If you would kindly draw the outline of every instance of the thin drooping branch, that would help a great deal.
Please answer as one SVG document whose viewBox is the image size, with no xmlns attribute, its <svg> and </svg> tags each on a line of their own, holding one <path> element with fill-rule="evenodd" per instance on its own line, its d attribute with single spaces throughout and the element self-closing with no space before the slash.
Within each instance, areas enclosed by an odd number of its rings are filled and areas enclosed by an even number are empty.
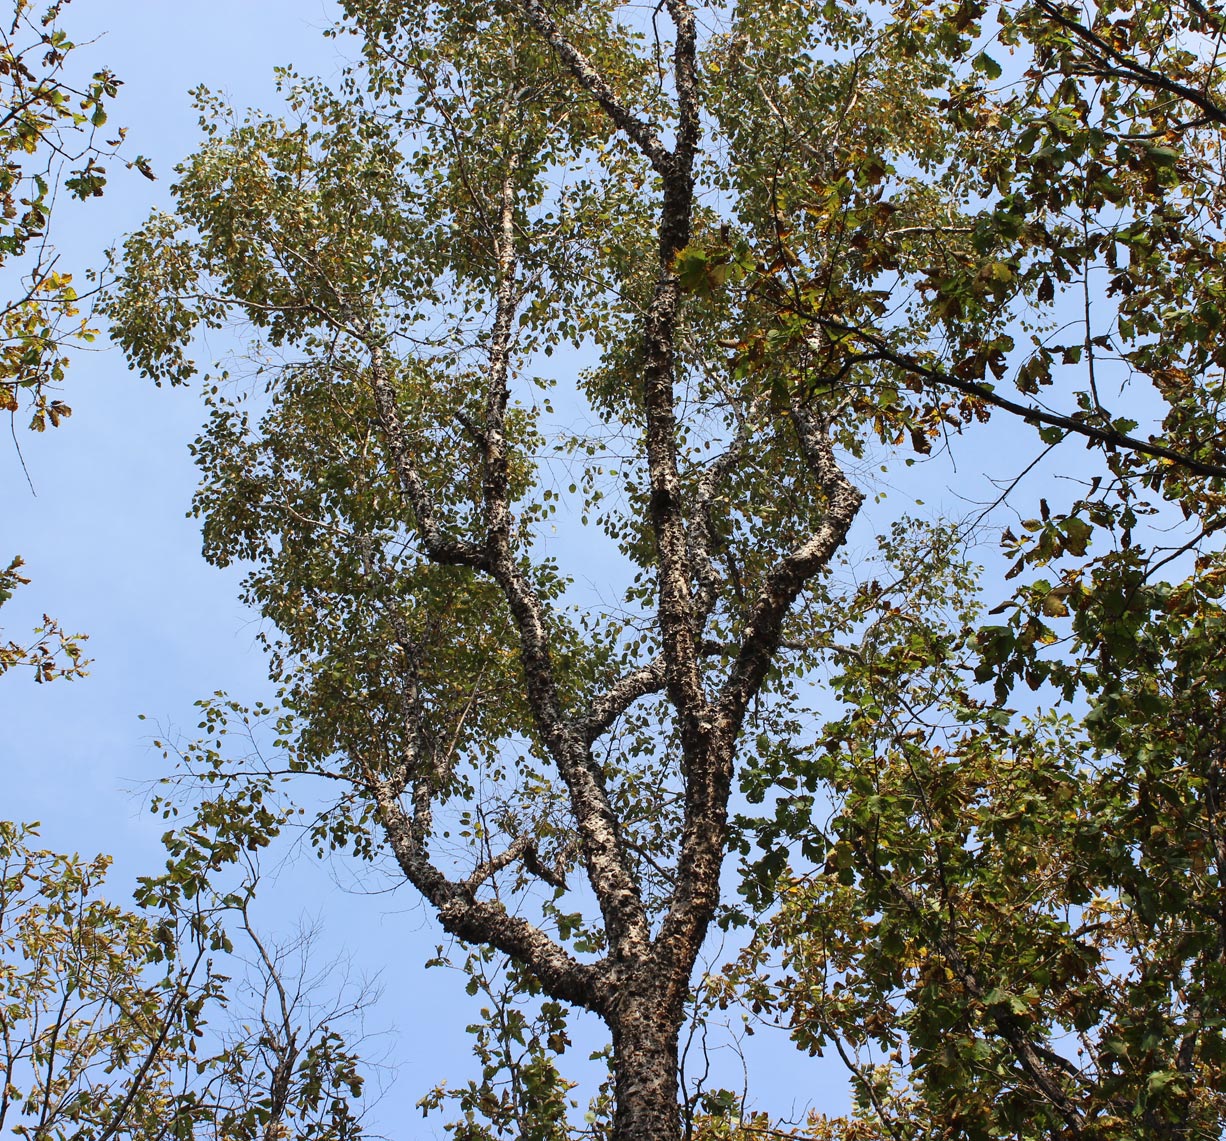
<svg viewBox="0 0 1226 1141">
<path fill-rule="evenodd" d="M 1028 422 L 1056 428 L 1106 446 L 1165 461 L 1199 475 L 1226 478 L 1226 465 L 1202 461 L 1176 449 L 1129 435 L 1123 432 L 1019 402 L 1001 395 L 988 385 L 961 378 L 893 349 L 881 338 L 863 329 L 820 317 L 814 321 L 823 328 L 841 334 L 851 334 L 872 346 L 872 350 L 855 357 L 860 362 L 885 361 L 935 386 L 944 386 L 974 397 L 989 405 L 1011 413 Z"/>
</svg>

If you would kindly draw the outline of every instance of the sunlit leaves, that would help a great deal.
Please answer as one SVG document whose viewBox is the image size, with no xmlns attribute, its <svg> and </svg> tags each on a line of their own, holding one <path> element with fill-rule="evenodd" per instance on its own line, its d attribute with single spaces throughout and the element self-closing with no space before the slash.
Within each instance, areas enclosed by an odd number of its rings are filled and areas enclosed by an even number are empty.
<svg viewBox="0 0 1226 1141">
<path fill-rule="evenodd" d="M 176 851 L 197 879 L 287 824 L 298 777 L 312 773 L 335 793 L 307 827 L 316 846 L 377 856 L 384 841 L 454 933 L 480 944 L 512 912 L 550 948 L 555 993 L 600 1008 L 573 980 L 611 945 L 627 898 L 654 925 L 687 872 L 679 841 L 722 836 L 727 769 L 702 784 L 721 735 L 741 779 L 744 905 L 727 923 L 769 911 L 724 998 L 785 1019 L 803 1048 L 846 1048 L 861 1112 L 830 1133 L 924 1137 L 1128 1136 L 1185 1119 L 1213 1123 L 1220 1051 L 1209 921 L 1180 919 L 1188 905 L 1210 913 L 1214 703 L 1187 701 L 1202 731 L 1177 723 L 1191 678 L 1214 690 L 1220 519 L 1220 177 L 1213 78 L 1145 12 L 1100 10 L 1091 29 L 1050 5 L 747 4 L 703 13 L 695 183 L 669 147 L 686 129 L 663 51 L 628 6 L 350 2 L 365 61 L 331 86 L 283 74 L 284 115 L 240 114 L 202 92 L 203 144 L 178 172 L 176 209 L 131 237 L 109 311 L 132 364 L 158 379 L 189 380 L 193 334 L 223 324 L 254 332 L 247 362 L 205 384 L 208 422 L 195 444 L 206 557 L 243 565 L 283 704 L 272 750 L 232 755 L 222 730 L 250 724 L 241 706 L 206 704 L 202 744 L 183 757 L 212 846 L 187 837 Z M 1073 461 L 1072 438 L 1089 441 L 1093 471 L 1063 502 L 1038 499 L 1004 535 L 1006 593 L 983 618 L 960 530 L 901 525 L 869 545 L 882 559 L 869 576 L 812 554 L 860 498 L 831 474 L 846 460 L 881 462 L 888 482 L 974 431 L 1011 467 L 991 499 L 1017 502 L 1016 438 Z M 494 1000 L 476 1031 L 484 1073 L 456 1096 L 470 1136 L 561 1131 L 568 1106 L 552 1057 L 565 1045 L 561 1011 L 516 1003 L 543 980 L 513 961 L 509 992 L 470 975 Z M 555 566 L 552 531 L 571 512 L 622 568 L 585 594 Z M 753 711 L 710 696 L 761 660 Z M 626 878 L 593 909 L 578 876 L 594 887 L 615 848 Z M 702 1127 L 735 1136 L 734 1103 L 711 1091 Z M 633 699 L 593 724 L 584 713 L 620 676 Z M 1007 704 L 1031 690 L 1061 709 L 1022 719 Z M 1159 552 L 1153 535 L 1173 518 L 1190 536 Z M 777 598 L 795 609 L 748 646 Z M 596 845 L 587 826 L 607 812 L 616 823 Z"/>
<path fill-rule="evenodd" d="M 842 671 L 833 681 L 846 715 L 826 725 L 818 743 L 784 762 L 803 792 L 777 798 L 772 815 L 754 822 L 755 841 L 777 857 L 748 860 L 747 898 L 777 908 L 733 971 L 725 1001 L 741 992 L 754 1013 L 787 1023 L 800 1046 L 819 1052 L 836 1045 L 864 1067 L 852 1072 L 860 1085 L 878 1064 L 888 1066 L 890 1095 L 872 1103 L 886 1133 L 921 1137 L 952 1124 L 966 1137 L 1038 1137 L 1085 1118 L 1100 1136 L 1123 1138 L 1193 1120 L 1207 1137 L 1219 1126 L 1223 1028 L 1212 993 L 1221 981 L 1211 922 L 1199 901 L 1215 882 L 1218 762 L 1196 727 L 1216 717 L 1212 690 L 1184 691 L 1180 670 L 1204 661 L 1195 618 L 1176 618 L 1161 677 L 1145 674 L 1160 659 L 1147 656 L 1122 683 L 1100 678 L 1104 692 L 1083 727 L 1066 715 L 1024 720 L 977 697 L 966 674 L 968 624 L 940 623 L 870 597 L 868 636 L 839 653 Z M 1040 647 L 1020 648 L 1026 627 L 1012 633 L 1011 655 L 1033 657 Z M 924 568 L 930 579 L 960 571 L 931 557 Z M 973 622 L 952 591 L 942 609 Z M 981 653 L 991 648 L 993 628 L 989 627 L 976 634 Z"/>
<path fill-rule="evenodd" d="M 0 643 L 0 675 L 18 667 L 30 667 L 37 682 L 44 682 L 59 677 L 78 677 L 84 674 L 88 663 L 83 656 L 82 644 L 85 639 L 83 635 L 67 633 L 51 616 L 44 615 L 42 626 L 34 631 L 36 639 L 33 643 L 19 644 L 15 642 Z M 19 557 L 13 559 L 7 568 L 0 570 L 0 607 L 9 601 L 16 589 L 30 582 L 21 572 L 23 562 Z"/>
<path fill-rule="evenodd" d="M 60 855 L 33 847 L 36 830 L 0 821 L 0 1062 L 6 1081 L 0 1096 L 0 1129 L 28 1139 L 68 1136 L 92 1141 L 118 1136 L 140 1141 L 171 1135 L 186 1139 L 250 1141 L 273 1136 L 316 1141 L 351 1141 L 362 1134 L 357 1109 L 364 1079 L 360 1062 L 340 1030 L 370 998 L 343 986 L 331 986 L 332 998 L 316 995 L 317 981 L 293 973 L 310 940 L 287 948 L 261 939 L 250 924 L 251 878 L 226 892 L 223 873 L 249 850 L 227 848 L 232 832 L 203 812 L 183 832 L 167 834 L 168 861 L 163 875 L 143 881 L 140 910 L 131 911 L 107 899 L 108 859 Z M 207 849 L 207 869 L 195 857 Z M 232 937 L 243 945 L 235 957 Z"/>
<path fill-rule="evenodd" d="M 30 406 L 36 431 L 57 423 L 71 411 L 51 394 L 63 377 L 66 348 L 75 342 L 93 340 L 94 332 L 81 317 L 72 276 L 58 269 L 47 227 L 58 187 L 81 200 L 102 195 L 108 175 L 104 163 L 124 139 L 122 129 L 113 140 L 98 133 L 107 121 L 106 109 L 121 83 L 108 69 L 78 79 L 73 72 L 75 46 L 59 23 L 65 0 L 37 12 L 24 0 L 18 0 L 0 38 L 0 260 L 21 282 L 0 307 L 0 410 L 16 413 L 23 402 Z M 144 159 L 129 162 L 151 177 Z"/>
</svg>

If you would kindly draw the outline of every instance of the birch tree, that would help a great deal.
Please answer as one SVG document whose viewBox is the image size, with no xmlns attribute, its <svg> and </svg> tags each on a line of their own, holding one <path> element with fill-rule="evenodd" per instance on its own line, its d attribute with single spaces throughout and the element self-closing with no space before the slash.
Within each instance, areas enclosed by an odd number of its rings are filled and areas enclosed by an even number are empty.
<svg viewBox="0 0 1226 1141">
<path fill-rule="evenodd" d="M 992 9 L 1026 76 L 1016 82 L 983 46 L 985 9 L 746 3 L 720 11 L 668 0 L 651 14 L 619 3 L 349 3 L 339 35 L 355 35 L 363 60 L 334 88 L 284 72 L 285 116 L 237 112 L 201 91 L 203 144 L 178 170 L 177 205 L 128 238 L 109 316 L 134 369 L 171 384 L 194 379 L 193 335 L 228 326 L 250 335 L 244 362 L 203 381 L 209 421 L 196 443 L 206 558 L 249 566 L 244 595 L 267 620 L 265 643 L 284 707 L 276 755 L 247 766 L 215 756 L 188 769 L 231 798 L 227 828 L 262 836 L 250 807 L 317 776 L 338 794 L 312 827 L 316 843 L 377 861 L 421 894 L 450 938 L 506 957 L 524 988 L 603 1020 L 611 1037 L 614 1139 L 681 1137 L 678 1047 L 698 957 L 719 910 L 734 788 L 771 800 L 796 787 L 797 690 L 870 615 L 830 586 L 865 503 L 871 473 L 998 430 L 1001 414 L 1037 428 L 1036 450 L 1079 442 L 1106 456 L 1094 494 L 1035 523 L 1037 561 L 1084 556 L 1090 533 L 1141 484 L 1202 520 L 1224 472 L 1214 405 L 1160 372 L 1199 325 L 1174 322 L 1156 299 L 1123 305 L 1109 335 L 1091 323 L 1065 343 L 1070 287 L 1120 243 L 1148 243 L 1159 214 L 1192 200 L 1207 234 L 1217 207 L 1172 187 L 1215 189 L 1209 70 L 1200 89 L 1145 62 L 1122 66 L 1105 38 L 1106 104 L 1087 97 L 1088 69 L 1052 59 L 1064 9 Z M 1036 662 L 1073 585 L 1028 578 L 1014 621 L 980 637 L 982 680 L 1048 677 Z M 1106 351 L 1157 383 L 1156 412 L 1109 413 L 1099 381 Z M 1155 261 L 1144 281 L 1211 293 L 1214 271 L 1183 287 Z M 1045 1046 L 1018 1033 L 1005 1042 L 1041 1073 Z M 787 865 L 787 844 L 757 878 L 770 889 Z M 209 724 L 243 716 L 236 707 L 206 702 Z M 1151 145 L 1151 129 L 1186 148 Z"/>
</svg>

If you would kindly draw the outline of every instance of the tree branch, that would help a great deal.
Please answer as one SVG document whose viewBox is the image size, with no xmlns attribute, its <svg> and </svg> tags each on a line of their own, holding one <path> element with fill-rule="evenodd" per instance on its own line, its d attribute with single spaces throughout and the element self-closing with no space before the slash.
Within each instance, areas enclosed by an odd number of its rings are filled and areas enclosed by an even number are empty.
<svg viewBox="0 0 1226 1141">
<path fill-rule="evenodd" d="M 498 243 L 499 278 L 495 319 L 489 354 L 483 492 L 486 517 L 485 566 L 505 594 L 518 634 L 528 700 L 538 727 L 568 791 L 590 883 L 596 895 L 612 943 L 646 941 L 649 923 L 599 768 L 591 759 L 587 741 L 577 734 L 564 714 L 553 665 L 546 611 L 512 550 L 508 454 L 504 431 L 509 392 L 510 341 L 519 292 L 515 282 L 514 163 L 503 182 Z"/>
<path fill-rule="evenodd" d="M 373 390 L 380 425 L 389 447 L 393 470 L 413 512 L 416 528 L 431 560 L 444 565 L 466 566 L 475 569 L 485 569 L 485 556 L 476 544 L 447 535 L 437 520 L 432 501 L 420 476 L 399 414 L 396 391 L 387 369 L 383 346 L 368 333 L 364 339 L 369 355 Z"/>
<path fill-rule="evenodd" d="M 599 1013 L 602 1009 L 601 966 L 580 963 L 532 923 L 509 914 L 500 902 L 476 900 L 467 884 L 452 882 L 431 862 L 399 800 L 381 783 L 374 787 L 376 802 L 391 848 L 404 875 L 434 907 L 445 931 L 472 944 L 489 944 L 527 966 L 552 997 Z"/>
<path fill-rule="evenodd" d="M 678 866 L 678 883 L 657 941 L 657 947 L 691 944 L 703 931 L 717 900 L 719 872 L 724 854 L 728 798 L 731 787 L 734 745 L 750 700 L 758 692 L 779 647 L 784 619 L 806 582 L 823 568 L 842 545 L 864 497 L 843 475 L 824 431 L 798 404 L 793 407 L 793 418 L 803 451 L 826 498 L 826 516 L 818 530 L 778 561 L 753 602 L 736 658 L 714 706 L 704 711 L 703 733 L 711 742 L 699 767 L 687 773 L 685 812 Z"/>
<path fill-rule="evenodd" d="M 623 675 L 592 701 L 586 717 L 576 723 L 576 731 L 590 747 L 635 701 L 651 693 L 659 692 L 664 686 L 665 674 L 663 657 L 657 655 L 651 662 Z"/>
<path fill-rule="evenodd" d="M 1094 68 L 1090 74 L 1111 76 L 1131 80 L 1174 95 L 1198 108 L 1209 121 L 1226 125 L 1226 110 L 1204 92 L 1186 86 L 1148 67 L 1119 50 L 1096 33 L 1068 15 L 1062 7 L 1048 0 L 1037 0 L 1037 6 L 1052 20 L 1071 33 L 1103 57 L 1115 61 L 1116 67 L 1104 66 Z"/>
<path fill-rule="evenodd" d="M 529 849 L 534 845 L 533 839 L 527 834 L 522 834 L 498 855 L 481 862 L 473 872 L 462 881 L 462 886 L 470 893 L 475 893 L 478 887 L 495 875 L 516 861 L 524 857 Z"/>
<path fill-rule="evenodd" d="M 546 40 L 583 89 L 595 99 L 617 127 L 626 133 L 659 174 L 666 177 L 674 167 L 674 157 L 662 143 L 656 126 L 638 117 L 618 99 L 610 84 L 575 45 L 566 36 L 562 28 L 538 0 L 516 0 L 517 6 L 532 25 Z"/>
<path fill-rule="evenodd" d="M 735 661 L 719 698 L 719 711 L 738 726 L 750 701 L 759 690 L 780 643 L 783 623 L 789 610 L 808 581 L 828 564 L 829 560 L 842 545 L 864 498 L 861 492 L 851 484 L 839 466 L 826 431 L 800 403 L 793 400 L 792 417 L 802 451 L 826 499 L 826 514 L 820 526 L 803 542 L 782 558 L 772 569 L 752 605 Z"/>
<path fill-rule="evenodd" d="M 1054 427 L 1104 445 L 1167 461 L 1199 475 L 1226 478 L 1226 465 L 1201 461 L 1175 449 L 1081 420 L 1022 403 L 1001 395 L 988 385 L 958 377 L 948 372 L 922 363 L 889 347 L 883 339 L 860 328 L 822 317 L 814 317 L 815 324 L 841 334 L 852 334 L 873 346 L 873 351 L 857 357 L 860 362 L 885 361 L 935 385 L 949 387 L 1034 423 Z"/>
</svg>

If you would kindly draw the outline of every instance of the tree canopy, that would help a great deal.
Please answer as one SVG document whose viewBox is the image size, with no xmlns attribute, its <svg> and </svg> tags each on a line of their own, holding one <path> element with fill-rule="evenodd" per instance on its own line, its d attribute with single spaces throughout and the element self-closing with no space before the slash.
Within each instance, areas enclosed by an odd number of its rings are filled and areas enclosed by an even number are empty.
<svg viewBox="0 0 1226 1141">
<path fill-rule="evenodd" d="M 334 86 L 284 72 L 285 113 L 241 112 L 200 91 L 203 142 L 177 173 L 175 206 L 126 239 L 108 319 L 134 367 L 161 382 L 195 380 L 194 334 L 230 326 L 250 336 L 249 367 L 203 379 L 208 419 L 195 445 L 206 558 L 243 565 L 284 709 L 273 748 L 246 760 L 206 746 L 186 755 L 187 813 L 238 846 L 266 844 L 313 775 L 336 793 L 310 827 L 316 844 L 373 861 L 420 892 L 496 1007 L 477 1039 L 485 1076 L 458 1097 L 460 1137 L 570 1135 L 562 1065 L 569 1010 L 595 1013 L 610 1032 L 611 1084 L 587 1128 L 614 1139 L 754 1135 L 776 1127 L 677 1080 L 681 1026 L 712 1002 L 786 1023 L 800 1047 L 841 1053 L 860 1099 L 855 1117 L 801 1126 L 798 1135 L 858 1137 L 1217 1137 L 1222 1125 L 1224 926 L 1220 743 L 1223 294 L 1221 13 L 1205 4 L 865 3 L 661 4 L 348 0 L 340 35 L 354 35 L 361 60 Z M 900 488 L 934 452 L 976 467 L 990 451 L 1011 467 L 975 520 L 867 530 L 878 467 Z M 746 929 L 740 959 L 696 996 L 695 965 L 715 922 Z M 967 562 L 967 532 L 995 527 L 1010 565 L 995 577 Z M 205 702 L 208 730 L 245 719 L 241 705 Z M 740 853 L 741 895 L 724 897 L 728 852 Z M 1068 469 L 1063 483 L 1031 476 L 1041 461 Z"/>
</svg>

